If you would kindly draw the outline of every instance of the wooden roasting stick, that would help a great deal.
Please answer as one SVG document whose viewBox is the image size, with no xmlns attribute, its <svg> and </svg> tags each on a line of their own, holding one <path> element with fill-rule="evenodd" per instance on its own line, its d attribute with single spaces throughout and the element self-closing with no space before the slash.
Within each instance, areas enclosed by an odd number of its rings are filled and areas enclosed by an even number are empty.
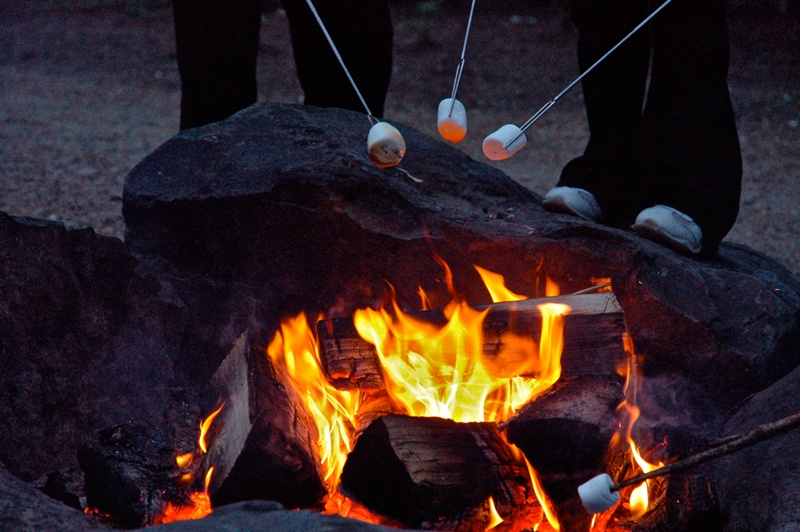
<svg viewBox="0 0 800 532">
<path fill-rule="evenodd" d="M 610 487 L 610 491 L 617 491 L 627 486 L 637 484 L 652 478 L 669 474 L 673 472 L 687 469 L 751 446 L 763 441 L 792 430 L 800 426 L 800 412 L 776 421 L 760 425 L 743 434 L 735 435 L 725 439 L 725 443 L 719 445 L 702 452 L 674 462 L 658 469 L 627 479 Z"/>
<path fill-rule="evenodd" d="M 626 360 L 622 339 L 625 328 L 624 314 L 613 292 L 587 293 L 583 292 L 569 295 L 499 303 L 473 307 L 477 310 L 489 310 L 483 322 L 483 351 L 489 359 L 500 365 L 505 362 L 498 359 L 509 334 L 533 339 L 538 345 L 541 332 L 541 312 L 537 306 L 547 303 L 567 304 L 571 309 L 564 319 L 564 346 L 562 356 L 562 376 L 567 377 L 590 375 L 616 375 L 618 366 Z M 339 389 L 375 390 L 384 388 L 380 362 L 375 346 L 359 336 L 351 318 L 323 319 L 317 325 L 323 369 L 329 382 Z M 409 313 L 413 318 L 444 326 L 446 319 L 441 309 Z"/>
</svg>

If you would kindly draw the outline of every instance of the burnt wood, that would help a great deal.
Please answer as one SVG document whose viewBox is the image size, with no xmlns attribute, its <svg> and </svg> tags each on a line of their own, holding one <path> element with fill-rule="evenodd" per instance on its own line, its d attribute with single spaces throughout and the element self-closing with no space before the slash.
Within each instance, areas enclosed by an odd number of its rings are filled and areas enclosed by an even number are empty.
<svg viewBox="0 0 800 532">
<path fill-rule="evenodd" d="M 618 376 L 564 378 L 522 408 L 508 421 L 503 424 L 509 441 L 521 449 L 538 473 L 543 487 L 553 503 L 565 530 L 585 530 L 590 517 L 585 511 L 578 497 L 577 487 L 597 474 L 608 469 L 611 452 L 610 446 L 619 421 L 615 413 L 617 407 L 624 400 L 623 379 Z"/>
<path fill-rule="evenodd" d="M 498 506 L 506 508 L 523 505 L 527 497 L 527 470 L 515 463 L 509 446 L 501 437 L 494 423 L 460 423 L 439 418 L 422 418 L 391 414 L 373 421 L 360 436 L 344 467 L 341 479 L 340 491 L 375 512 L 395 520 L 408 527 L 432 526 L 443 519 L 453 522 L 486 502 L 491 495 Z"/>
<path fill-rule="evenodd" d="M 489 310 L 483 322 L 483 350 L 489 362 L 502 373 L 506 367 L 518 365 L 518 360 L 502 360 L 501 353 L 506 342 L 505 337 L 509 334 L 532 339 L 538 344 L 541 335 L 542 315 L 538 306 L 547 303 L 567 304 L 571 309 L 564 319 L 564 345 L 561 359 L 562 375 L 566 377 L 605 375 L 617 375 L 619 366 L 625 363 L 626 357 L 622 341 L 626 326 L 624 314 L 612 291 L 599 293 L 528 299 L 523 301 L 498 303 L 473 307 L 477 310 Z M 317 325 L 324 372 L 329 381 L 339 389 L 381 389 L 384 385 L 380 362 L 375 346 L 359 336 L 351 318 L 323 319 Z M 443 326 L 447 321 L 441 309 L 409 313 L 412 317 Z"/>
<path fill-rule="evenodd" d="M 78 452 L 78 460 L 84 472 L 87 507 L 109 516 L 115 522 L 125 528 L 138 528 L 155 524 L 168 502 L 179 504 L 188 502 L 186 495 L 179 487 L 178 477 L 180 473 L 175 460 L 174 444 L 162 430 L 137 423 L 129 423 L 102 429 L 94 434 Z"/>
</svg>

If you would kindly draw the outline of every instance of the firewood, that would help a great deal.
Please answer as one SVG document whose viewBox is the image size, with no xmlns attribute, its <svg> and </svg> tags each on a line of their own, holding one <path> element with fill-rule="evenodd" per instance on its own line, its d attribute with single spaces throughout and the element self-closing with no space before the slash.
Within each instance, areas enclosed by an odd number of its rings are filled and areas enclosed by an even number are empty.
<svg viewBox="0 0 800 532">
<path fill-rule="evenodd" d="M 494 423 L 458 423 L 450 420 L 390 414 L 374 420 L 360 436 L 344 467 L 341 479 L 340 491 L 369 509 L 409 527 L 435 527 L 437 523 L 467 521 L 463 516 L 483 504 L 491 495 L 499 508 L 523 507 L 527 497 L 527 470 L 514 461 L 509 445 L 500 436 Z"/>
<path fill-rule="evenodd" d="M 214 506 L 245 500 L 260 499 L 277 501 L 288 507 L 317 507 L 326 494 L 315 449 L 316 430 L 299 397 L 288 387 L 279 382 L 265 353 L 251 344 L 245 332 L 236 343 L 211 380 L 209 396 L 225 402 L 209 434 L 210 445 L 204 460 L 203 470 L 214 467 L 209 492 Z"/>
<path fill-rule="evenodd" d="M 618 366 L 626 360 L 622 339 L 626 327 L 623 312 L 614 294 L 608 291 L 599 293 L 581 294 L 499 303 L 475 307 L 479 310 L 490 309 L 483 323 L 484 353 L 490 361 L 494 360 L 500 367 L 506 362 L 497 358 L 504 345 L 504 336 L 509 333 L 522 337 L 531 338 L 538 344 L 541 333 L 541 313 L 537 305 L 545 303 L 560 303 L 568 305 L 571 309 L 564 319 L 564 345 L 561 362 L 563 376 L 616 375 Z M 321 349 L 321 356 L 326 377 L 338 389 L 381 389 L 384 385 L 380 362 L 375 346 L 359 336 L 351 318 L 322 319 L 317 326 Z M 409 313 L 415 318 L 444 326 L 445 318 L 441 309 Z"/>
<path fill-rule="evenodd" d="M 618 428 L 616 409 L 624 399 L 623 378 L 615 377 L 590 378 L 586 377 L 561 379 L 545 392 L 524 406 L 509 420 L 502 424 L 509 440 L 523 451 L 539 474 L 549 496 L 558 503 L 575 496 L 577 487 L 600 468 L 612 437 Z"/>
<path fill-rule="evenodd" d="M 133 422 L 102 429 L 93 434 L 78 451 L 78 460 L 84 473 L 87 507 L 110 517 L 112 521 L 125 528 L 137 528 L 152 525 L 169 502 L 179 504 L 186 502 L 186 496 L 179 487 L 179 475 L 172 442 L 162 430 L 149 426 Z"/>
</svg>

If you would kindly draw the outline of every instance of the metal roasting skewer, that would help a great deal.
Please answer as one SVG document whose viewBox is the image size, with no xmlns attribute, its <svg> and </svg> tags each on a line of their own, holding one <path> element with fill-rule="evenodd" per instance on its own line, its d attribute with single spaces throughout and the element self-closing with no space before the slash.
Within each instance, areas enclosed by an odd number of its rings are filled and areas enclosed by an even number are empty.
<svg viewBox="0 0 800 532">
<path fill-rule="evenodd" d="M 470 11 L 461 54 L 460 60 L 457 67 L 451 96 L 452 100 L 448 117 L 452 117 L 452 114 L 455 107 L 456 96 L 464 68 L 465 60 L 465 55 L 473 18 L 474 11 L 476 0 L 472 0 Z"/>
<path fill-rule="evenodd" d="M 311 0 L 306 0 L 308 5 L 326 38 L 332 50 L 343 69 L 347 77 L 364 107 L 368 116 L 369 121 L 373 125 L 377 124 L 378 120 L 373 115 L 350 73 L 323 22 Z"/>
<path fill-rule="evenodd" d="M 551 108 L 558 100 L 578 83 L 589 73 L 612 53 L 646 24 L 657 14 L 667 6 L 673 0 L 667 0 L 656 9 L 622 39 L 557 95 L 552 99 L 546 103 L 520 127 L 520 132 L 512 139 L 508 142 L 504 144 L 504 148 L 508 148 L 518 139 L 522 136 L 525 131 Z"/>
</svg>

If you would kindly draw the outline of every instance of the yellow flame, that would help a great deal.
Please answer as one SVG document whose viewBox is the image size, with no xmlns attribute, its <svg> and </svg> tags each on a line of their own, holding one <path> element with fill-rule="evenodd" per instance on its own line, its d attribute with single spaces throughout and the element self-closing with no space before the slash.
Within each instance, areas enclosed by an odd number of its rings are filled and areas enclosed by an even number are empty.
<svg viewBox="0 0 800 532">
<path fill-rule="evenodd" d="M 557 296 L 561 294 L 559 286 L 551 279 L 548 276 L 546 279 L 546 284 L 545 293 L 546 297 L 553 297 Z"/>
<path fill-rule="evenodd" d="M 523 338 L 516 344 L 507 343 L 506 348 L 521 352 L 519 365 L 525 372 L 498 375 L 498 371 L 483 354 L 482 324 L 488 310 L 478 311 L 457 300 L 456 296 L 444 310 L 446 325 L 423 322 L 403 312 L 394 300 L 388 308 L 357 310 L 352 318 L 357 331 L 367 341 L 375 345 L 383 367 L 387 391 L 395 408 L 417 416 L 435 416 L 461 421 L 499 421 L 507 419 L 514 411 L 557 381 L 560 376 L 560 359 L 563 346 L 563 317 L 570 309 L 565 305 L 549 303 L 539 306 L 542 317 L 542 332 L 537 345 L 535 339 Z M 345 515 L 354 504 L 335 492 L 346 457 L 351 449 L 360 400 L 358 392 L 338 391 L 328 383 L 321 369 L 319 345 L 303 313 L 284 321 L 266 351 L 273 364 L 303 400 L 317 426 L 319 434 L 319 455 L 329 493 L 327 511 Z M 493 298 L 523 298 L 501 287 L 503 278 L 484 269 L 482 275 L 492 287 Z M 445 280 L 452 293 L 453 276 L 446 264 L 437 257 L 445 270 Z M 545 513 L 557 531 L 559 523 L 549 508 Z M 421 287 L 418 292 L 424 307 L 431 303 Z M 541 499 L 545 500 L 538 481 L 534 481 Z"/>
<path fill-rule="evenodd" d="M 194 453 L 190 452 L 190 453 L 181 454 L 176 456 L 176 463 L 180 469 L 186 469 L 192 462 L 194 457 Z"/>
<path fill-rule="evenodd" d="M 338 486 L 338 481 L 346 458 L 352 447 L 352 436 L 356 425 L 355 416 L 358 410 L 359 396 L 357 392 L 341 391 L 336 389 L 328 383 L 321 369 L 318 342 L 309 326 L 305 314 L 301 314 L 296 317 L 285 320 L 281 328 L 267 348 L 267 353 L 273 364 L 283 372 L 297 391 L 315 422 L 318 432 L 318 451 L 329 493 L 333 493 Z"/>
<path fill-rule="evenodd" d="M 504 522 L 504 520 L 499 514 L 495 506 L 494 500 L 491 495 L 488 499 L 488 508 L 490 520 L 485 530 L 487 531 L 493 529 Z"/>
<path fill-rule="evenodd" d="M 630 448 L 632 458 L 634 462 L 642 472 L 647 473 L 664 465 L 661 461 L 653 465 L 642 458 L 638 447 L 631 436 L 633 426 L 640 416 L 640 409 L 634 405 L 623 401 L 621 408 L 625 408 L 628 412 L 630 419 L 627 428 L 626 440 Z M 640 517 L 646 513 L 649 508 L 649 491 L 651 483 L 649 480 L 640 484 L 632 490 L 629 500 L 630 513 L 634 517 Z"/>
<path fill-rule="evenodd" d="M 218 416 L 224 406 L 224 402 L 220 407 L 209 415 L 206 419 L 201 422 L 200 429 L 200 434 L 198 444 L 203 453 L 207 453 L 207 445 L 206 438 L 215 418 Z"/>
<path fill-rule="evenodd" d="M 474 267 L 480 275 L 486 287 L 489 292 L 493 302 L 499 302 L 518 301 L 527 299 L 527 297 L 513 293 L 505 287 L 505 281 L 503 276 L 475 265 Z"/>
<path fill-rule="evenodd" d="M 541 506 L 547 520 L 551 527 L 556 531 L 560 531 L 560 526 L 551 502 L 547 497 L 535 470 L 523 453 L 519 452 L 515 454 L 522 455 L 527 468 L 535 494 Z"/>
</svg>

